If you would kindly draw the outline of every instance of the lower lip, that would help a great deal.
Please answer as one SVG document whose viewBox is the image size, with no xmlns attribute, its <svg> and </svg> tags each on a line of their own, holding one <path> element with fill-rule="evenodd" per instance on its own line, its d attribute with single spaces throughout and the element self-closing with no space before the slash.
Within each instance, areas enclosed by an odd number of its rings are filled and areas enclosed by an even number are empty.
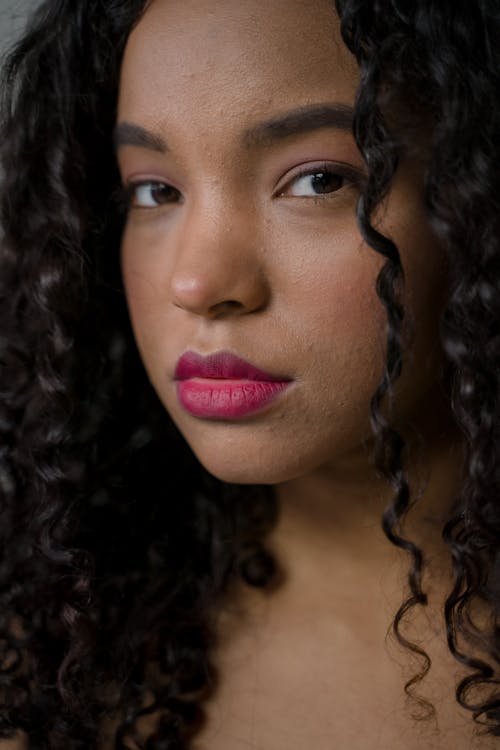
<svg viewBox="0 0 500 750">
<path fill-rule="evenodd" d="M 196 380 L 192 379 L 177 381 L 177 393 L 178 399 L 183 408 L 194 416 L 208 418 L 235 419 L 259 411 L 272 401 L 290 385 L 290 381 L 262 381 L 215 379 Z"/>
</svg>

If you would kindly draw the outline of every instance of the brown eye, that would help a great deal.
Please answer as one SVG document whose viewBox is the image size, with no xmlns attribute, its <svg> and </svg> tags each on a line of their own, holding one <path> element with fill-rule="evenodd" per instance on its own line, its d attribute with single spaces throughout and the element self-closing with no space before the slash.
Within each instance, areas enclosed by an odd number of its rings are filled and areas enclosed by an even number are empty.
<svg viewBox="0 0 500 750">
<path fill-rule="evenodd" d="M 153 208 L 170 203 L 178 202 L 181 196 L 180 192 L 175 188 L 165 183 L 149 181 L 130 186 L 130 202 L 132 207 L 141 208 Z"/>
<path fill-rule="evenodd" d="M 325 169 L 319 169 L 311 172 L 300 174 L 289 183 L 289 187 L 282 193 L 298 197 L 316 197 L 320 195 L 328 194 L 336 191 L 343 187 L 345 180 L 343 176 Z"/>
</svg>

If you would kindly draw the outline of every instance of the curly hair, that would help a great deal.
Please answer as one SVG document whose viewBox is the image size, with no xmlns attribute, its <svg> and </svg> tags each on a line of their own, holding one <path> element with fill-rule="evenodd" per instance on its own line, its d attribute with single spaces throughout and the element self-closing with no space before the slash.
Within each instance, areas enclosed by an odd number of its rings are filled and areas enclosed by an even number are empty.
<svg viewBox="0 0 500 750">
<path fill-rule="evenodd" d="M 216 688 L 217 674 L 209 656 L 215 640 L 213 619 L 235 576 L 258 588 L 272 585 L 279 564 L 266 549 L 265 538 L 276 522 L 278 509 L 272 487 L 227 484 L 211 476 L 198 462 L 165 411 L 148 380 L 132 335 L 118 263 L 123 217 L 113 200 L 119 181 L 112 145 L 121 59 L 128 35 L 143 13 L 147 0 L 45 0 L 33 15 L 24 35 L 6 58 L 1 85 L 0 153 L 3 172 L 0 207 L 3 234 L 0 250 L 0 648 L 0 738 L 10 738 L 20 729 L 28 737 L 30 750 L 69 750 L 98 748 L 105 718 L 118 717 L 113 746 L 123 750 L 130 739 L 149 750 L 186 748 L 201 722 L 203 701 Z M 393 628 L 400 642 L 423 658 L 422 671 L 405 686 L 408 692 L 430 667 L 428 656 L 405 637 L 400 625 L 413 606 L 427 603 L 421 584 L 423 561 L 421 550 L 404 536 L 403 520 L 412 502 L 404 461 L 405 442 L 382 410 L 403 367 L 401 286 L 405 279 L 397 246 L 374 228 L 370 218 L 388 191 L 401 156 L 412 146 L 420 124 L 431 132 L 425 151 L 425 201 L 428 219 L 448 254 L 453 275 L 439 333 L 450 374 L 450 405 L 465 442 L 463 484 L 443 531 L 453 563 L 454 586 L 444 605 L 449 650 L 468 671 L 457 687 L 457 699 L 489 733 L 500 737 L 500 633 L 496 622 L 499 605 L 500 473 L 500 202 L 498 133 L 500 129 L 500 9 L 497 0 L 404 3 L 400 0 L 336 0 L 343 38 L 360 65 L 361 81 L 356 100 L 354 134 L 369 171 L 356 214 L 364 240 L 386 259 L 375 288 L 387 314 L 386 370 L 370 404 L 376 466 L 395 490 L 381 522 L 389 541 L 409 553 L 409 594 L 394 617 Z M 146 713 L 157 717 L 154 732 L 144 743 L 136 722 Z M 470 613 L 476 601 L 485 602 L 492 618 L 480 629 Z"/>
<path fill-rule="evenodd" d="M 496 162 L 500 119 L 500 6 L 496 0 L 410 4 L 354 1 L 336 3 L 341 17 L 343 39 L 360 64 L 361 82 L 356 102 L 355 137 L 369 168 L 368 185 L 358 204 L 358 222 L 365 241 L 388 259 L 377 280 L 377 291 L 387 310 L 387 366 L 384 378 L 372 401 L 372 426 L 377 439 L 376 461 L 395 489 L 394 499 L 383 515 L 383 529 L 390 540 L 410 553 L 412 560 L 409 581 L 411 595 L 395 616 L 394 627 L 399 640 L 424 657 L 423 671 L 407 684 L 407 689 L 427 672 L 431 662 L 418 647 L 406 641 L 398 626 L 412 605 L 427 603 L 421 588 L 422 556 L 420 550 L 400 535 L 400 523 L 410 504 L 409 489 L 402 470 L 403 441 L 380 415 L 380 402 L 402 370 L 400 326 L 404 312 L 397 299 L 395 284 L 403 273 L 397 248 L 370 225 L 371 213 L 387 191 L 401 155 L 415 148 L 415 134 L 421 126 L 431 133 L 425 159 L 425 204 L 429 221 L 446 251 L 452 271 L 449 295 L 440 322 L 441 343 L 451 374 L 450 400 L 455 420 L 465 438 L 463 485 L 442 532 L 449 549 L 453 564 L 454 586 L 444 605 L 448 647 L 457 660 L 471 671 L 457 686 L 456 697 L 492 735 L 500 736 L 500 697 L 497 690 L 500 644 L 497 620 L 499 605 L 498 557 L 500 532 L 499 487 L 500 387 L 500 236 L 499 173 Z M 487 633 L 477 626 L 472 615 L 474 601 L 484 601 L 491 615 Z"/>
</svg>

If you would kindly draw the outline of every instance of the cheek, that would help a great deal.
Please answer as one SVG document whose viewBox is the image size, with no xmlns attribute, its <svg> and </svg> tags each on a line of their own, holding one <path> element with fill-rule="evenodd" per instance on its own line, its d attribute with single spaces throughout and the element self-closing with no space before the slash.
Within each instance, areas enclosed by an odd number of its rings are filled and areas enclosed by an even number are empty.
<svg viewBox="0 0 500 750">
<path fill-rule="evenodd" d="M 310 416 L 320 442 L 336 452 L 338 441 L 350 448 L 370 433 L 369 410 L 370 400 L 382 376 L 385 359 L 385 339 L 386 319 L 385 310 L 375 291 L 376 277 L 384 262 L 383 257 L 362 243 L 355 227 L 349 226 L 342 232 L 337 225 L 337 234 L 332 230 L 319 241 L 312 243 L 305 254 L 310 262 L 299 278 L 296 273 L 291 274 L 283 284 L 283 297 L 286 302 L 285 318 L 288 347 L 292 353 L 303 352 L 300 364 L 304 387 L 307 391 L 307 401 L 301 414 Z"/>
<path fill-rule="evenodd" d="M 380 255 L 362 243 L 359 235 L 353 226 L 341 232 L 337 226 L 337 233 L 332 232 L 314 245 L 324 251 L 312 250 L 308 256 L 311 260 L 308 271 L 287 295 L 291 320 L 293 319 L 298 341 L 307 342 L 312 355 L 307 367 L 317 371 L 323 369 L 325 380 L 330 375 L 339 384 L 340 380 L 348 384 L 362 372 L 367 377 L 367 368 L 380 374 L 383 363 L 385 328 L 385 311 L 376 293 L 375 286 L 376 277 L 384 261 Z"/>
<path fill-rule="evenodd" d="M 346 419 L 356 433 L 361 428 L 358 424 L 359 418 L 366 427 L 368 418 L 370 400 L 381 378 L 385 360 L 385 312 L 375 290 L 375 281 L 379 263 L 371 257 L 365 257 L 362 265 L 352 264 L 344 272 L 342 281 L 327 289 L 320 289 L 321 299 L 325 300 L 322 322 L 324 333 L 320 350 L 320 357 L 331 366 L 325 377 L 325 393 L 333 388 L 337 395 L 335 407 L 341 406 L 351 418 Z M 373 252 L 367 249 L 366 256 Z"/>
<path fill-rule="evenodd" d="M 158 356 L 158 334 L 165 333 L 164 318 L 166 291 L 163 280 L 156 267 L 145 265 L 143 260 L 139 261 L 132 252 L 125 235 L 123 240 L 121 262 L 123 281 L 129 314 L 136 342 L 147 371 L 154 365 L 155 355 Z"/>
</svg>

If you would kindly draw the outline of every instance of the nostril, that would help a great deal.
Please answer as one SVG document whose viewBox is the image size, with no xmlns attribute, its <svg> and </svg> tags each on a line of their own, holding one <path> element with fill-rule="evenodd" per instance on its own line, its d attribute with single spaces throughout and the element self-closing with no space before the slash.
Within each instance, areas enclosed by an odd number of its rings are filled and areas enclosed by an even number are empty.
<svg viewBox="0 0 500 750">
<path fill-rule="evenodd" d="M 244 307 L 243 303 L 237 300 L 224 300 L 224 301 L 214 304 L 210 309 L 212 313 L 220 314 L 226 312 L 237 310 Z"/>
</svg>

